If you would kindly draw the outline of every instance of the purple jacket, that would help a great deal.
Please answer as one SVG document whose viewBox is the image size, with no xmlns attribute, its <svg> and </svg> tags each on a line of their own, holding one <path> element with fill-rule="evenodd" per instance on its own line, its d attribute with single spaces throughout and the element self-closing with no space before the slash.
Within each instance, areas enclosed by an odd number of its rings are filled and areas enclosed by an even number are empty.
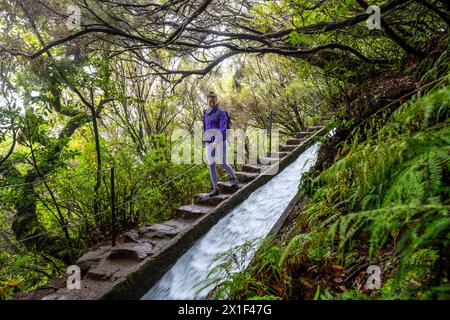
<svg viewBox="0 0 450 320">
<path fill-rule="evenodd" d="M 225 111 L 218 105 L 216 105 L 213 110 L 209 107 L 205 110 L 204 115 L 204 131 L 208 130 L 209 129 L 218 129 L 222 134 L 223 140 L 226 140 L 227 120 L 227 115 Z M 212 139 L 208 139 L 208 137 L 205 137 L 205 141 L 209 142 L 213 142 L 214 140 L 214 136 L 210 138 Z M 216 120 L 218 115 L 219 115 L 219 117 L 220 121 Z M 220 108 L 220 110 L 218 113 L 216 108 Z"/>
</svg>

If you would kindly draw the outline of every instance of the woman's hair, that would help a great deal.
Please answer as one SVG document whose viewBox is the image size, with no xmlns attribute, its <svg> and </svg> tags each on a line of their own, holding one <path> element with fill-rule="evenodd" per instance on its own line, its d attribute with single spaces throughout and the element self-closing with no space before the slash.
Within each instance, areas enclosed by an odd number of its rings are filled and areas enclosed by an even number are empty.
<svg viewBox="0 0 450 320">
<path fill-rule="evenodd" d="M 217 97 L 218 97 L 216 93 L 212 91 L 211 91 L 207 94 L 207 98 L 212 98 L 217 99 Z"/>
</svg>

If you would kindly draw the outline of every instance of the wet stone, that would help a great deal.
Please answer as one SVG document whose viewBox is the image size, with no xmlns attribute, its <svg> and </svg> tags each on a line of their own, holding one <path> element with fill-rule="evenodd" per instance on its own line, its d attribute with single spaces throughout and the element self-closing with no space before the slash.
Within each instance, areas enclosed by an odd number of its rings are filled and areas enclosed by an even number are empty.
<svg viewBox="0 0 450 320">
<path fill-rule="evenodd" d="M 245 172 L 260 173 L 263 167 L 263 166 L 255 164 L 246 164 L 242 166 L 242 171 Z"/>
<path fill-rule="evenodd" d="M 286 157 L 289 153 L 290 152 L 271 152 L 270 155 L 271 157 L 278 158 L 282 158 Z"/>
<path fill-rule="evenodd" d="M 209 206 L 216 206 L 222 202 L 230 197 L 229 195 L 225 194 L 220 194 L 216 196 L 212 197 L 208 196 L 209 195 L 205 193 L 203 194 L 199 194 L 194 196 L 194 203 Z"/>
<path fill-rule="evenodd" d="M 114 274 L 115 274 L 120 270 L 119 266 L 108 263 L 101 263 L 101 264 L 91 267 L 88 272 L 86 277 L 90 279 L 97 280 L 106 281 L 112 278 Z"/>
<path fill-rule="evenodd" d="M 292 139 L 287 140 L 286 144 L 289 145 L 297 145 L 301 143 L 301 140 L 300 139 L 290 138 Z"/>
<path fill-rule="evenodd" d="M 295 138 L 299 139 L 303 139 L 310 136 L 311 134 L 311 132 L 298 132 L 295 136 Z"/>
<path fill-rule="evenodd" d="M 143 231 L 142 238 L 151 239 L 168 239 L 172 238 L 178 234 L 188 226 L 180 222 L 178 224 L 171 219 L 163 224 L 156 224 L 139 229 Z"/>
<path fill-rule="evenodd" d="M 42 298 L 41 300 L 70 300 L 69 298 L 63 295 L 51 294 L 53 295 L 48 295 Z"/>
<path fill-rule="evenodd" d="M 279 161 L 279 158 L 269 157 L 259 157 L 258 159 L 258 163 L 265 165 L 272 165 Z"/>
<path fill-rule="evenodd" d="M 181 229 L 176 226 L 165 223 L 163 224 L 154 224 L 139 228 L 138 231 L 141 236 L 141 237 L 148 238 L 158 237 L 161 238 L 173 237 L 178 234 L 180 230 Z"/>
<path fill-rule="evenodd" d="M 238 186 L 234 186 L 230 183 L 228 182 L 219 182 L 218 184 L 219 192 L 223 194 L 231 194 L 237 191 L 239 188 Z"/>
<path fill-rule="evenodd" d="M 133 244 L 135 243 L 127 243 L 121 244 L 116 246 L 112 248 L 108 258 L 112 260 L 115 259 L 126 259 L 140 261 L 146 258 L 151 252 L 153 248 L 153 245 L 149 243 Z"/>
<path fill-rule="evenodd" d="M 259 174 L 260 173 L 255 173 L 241 172 L 235 172 L 237 178 L 239 182 L 245 183 L 254 180 Z"/>
<path fill-rule="evenodd" d="M 175 213 L 175 217 L 188 218 L 197 218 L 201 216 L 209 213 L 213 210 L 211 207 L 198 205 L 186 205 L 180 207 L 176 209 Z"/>
<path fill-rule="evenodd" d="M 124 237 L 124 242 L 127 243 L 131 243 L 129 242 L 136 243 L 140 243 L 139 239 L 139 235 L 138 231 L 134 230 L 130 230 L 130 231 L 125 232 Z"/>
<path fill-rule="evenodd" d="M 296 147 L 297 146 L 291 145 L 280 145 L 279 148 L 280 151 L 283 152 L 289 152 L 293 151 Z"/>
<path fill-rule="evenodd" d="M 149 239 L 153 240 L 158 239 L 169 239 L 173 238 L 176 234 L 169 234 L 158 232 L 154 232 L 150 231 L 150 232 L 145 233 L 141 239 L 141 242 L 149 242 L 144 239 Z"/>
<path fill-rule="evenodd" d="M 98 264 L 101 260 L 102 258 L 106 257 L 109 250 L 109 248 L 101 248 L 94 251 L 91 251 L 86 253 L 82 256 L 80 257 L 76 263 L 80 268 L 81 272 L 85 272 L 86 271 L 94 265 Z"/>
<path fill-rule="evenodd" d="M 192 221 L 190 220 L 174 219 L 172 219 L 167 221 L 163 223 L 168 226 L 174 227 L 180 230 L 184 230 L 188 228 L 191 225 Z"/>
<path fill-rule="evenodd" d="M 306 126 L 306 130 L 309 132 L 312 132 L 317 131 L 323 128 L 321 127 L 323 126 L 308 126 L 307 128 Z"/>
</svg>

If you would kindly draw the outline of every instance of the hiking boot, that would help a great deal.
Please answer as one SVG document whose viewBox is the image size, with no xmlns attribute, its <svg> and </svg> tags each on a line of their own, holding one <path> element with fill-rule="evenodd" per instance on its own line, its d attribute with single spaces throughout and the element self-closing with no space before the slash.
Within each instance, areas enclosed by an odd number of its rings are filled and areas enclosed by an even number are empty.
<svg viewBox="0 0 450 320">
<path fill-rule="evenodd" d="M 212 189 L 208 194 L 209 197 L 211 197 L 219 195 L 219 191 L 217 187 L 216 187 Z"/>
<path fill-rule="evenodd" d="M 236 177 L 231 177 L 229 181 L 232 186 L 234 187 L 238 186 L 238 181 Z"/>
</svg>

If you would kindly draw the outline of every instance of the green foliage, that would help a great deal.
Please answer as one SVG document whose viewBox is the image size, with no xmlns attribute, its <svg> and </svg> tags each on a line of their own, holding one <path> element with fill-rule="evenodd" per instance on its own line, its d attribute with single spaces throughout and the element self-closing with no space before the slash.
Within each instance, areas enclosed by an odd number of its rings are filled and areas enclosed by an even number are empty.
<svg viewBox="0 0 450 320">
<path fill-rule="evenodd" d="M 0 36 L 2 59 L 0 63 L 0 108 L 10 98 L 23 104 L 23 111 L 10 101 L 0 114 L 0 163 L 11 140 L 12 122 L 20 133 L 16 148 L 0 171 L 1 185 L 20 184 L 42 171 L 49 182 L 35 181 L 28 189 L 0 188 L 0 227 L 8 231 L 17 212 L 17 203 L 27 202 L 31 214 L 37 217 L 31 227 L 61 239 L 66 225 L 77 254 L 110 236 L 110 200 L 109 169 L 114 166 L 116 173 L 117 228 L 124 230 L 142 223 L 158 222 L 169 218 L 174 208 L 189 201 L 193 195 L 209 187 L 207 168 L 175 164 L 170 161 L 171 141 L 167 138 L 177 126 L 190 128 L 203 107 L 199 94 L 214 87 L 224 94 L 223 104 L 232 109 L 236 127 L 268 127 L 269 113 L 273 115 L 274 126 L 289 135 L 321 120 L 320 115 L 335 112 L 331 97 L 346 96 L 345 90 L 367 76 L 382 71 L 380 64 L 439 85 L 449 80 L 440 76 L 448 71 L 448 49 L 437 60 L 403 56 L 404 51 L 388 33 L 367 29 L 363 21 L 355 25 L 321 30 L 314 27 L 344 21 L 365 11 L 356 1 L 344 0 L 323 3 L 312 0 L 244 2 L 239 10 L 246 18 L 219 31 L 254 34 L 259 41 L 231 37 L 234 46 L 245 48 L 284 51 L 284 55 L 300 56 L 294 51 L 323 46 L 328 48 L 295 60 L 274 55 L 258 56 L 246 55 L 227 72 L 216 69 L 202 80 L 185 81 L 175 88 L 151 74 L 176 66 L 187 70 L 202 69 L 202 60 L 211 62 L 207 52 L 196 55 L 195 44 L 222 45 L 207 37 L 194 42 L 189 54 L 180 46 L 185 32 L 158 48 L 151 48 L 153 40 L 160 41 L 159 29 L 147 28 L 152 22 L 129 18 L 124 26 L 115 17 L 133 17 L 123 7 L 88 1 L 84 13 L 101 24 L 118 27 L 119 42 L 113 33 L 106 38 L 67 38 L 33 60 L 24 59 L 23 54 L 41 49 L 42 44 L 63 36 L 67 30 L 60 30 L 60 16 L 50 20 L 45 6 L 33 6 L 28 13 L 15 2 L 5 1 L 0 4 L 4 32 Z M 364 122 L 365 127 L 352 133 L 352 141 L 343 147 L 345 157 L 316 178 L 305 176 L 301 193 L 312 198 L 297 224 L 305 232 L 280 245 L 267 244 L 255 255 L 259 265 L 249 273 L 232 271 L 242 266 L 249 247 L 240 248 L 243 254 L 232 253 L 213 270 L 221 273 L 208 284 L 218 284 L 215 297 L 254 297 L 265 299 L 285 298 L 290 289 L 290 275 L 300 264 L 329 265 L 337 254 L 343 265 L 351 264 L 362 248 L 375 262 L 388 246 L 396 247 L 392 254 L 401 258 L 394 273 L 395 279 L 382 297 L 420 295 L 407 283 L 423 282 L 426 289 L 420 296 L 445 296 L 448 289 L 443 279 L 428 279 L 444 257 L 442 246 L 448 246 L 449 141 L 448 114 L 450 89 L 446 87 L 423 97 L 419 94 L 392 115 L 385 110 Z M 1 266 L 6 275 L 0 275 L 0 298 L 10 298 L 13 290 L 28 290 L 57 274 L 59 261 L 52 263 L 34 253 L 1 251 Z M 417 1 L 382 14 L 385 20 L 408 44 L 417 47 L 424 41 L 444 34 L 440 18 Z M 343 107 L 339 113 L 346 122 L 331 121 L 329 127 L 353 128 L 356 121 Z M 226 25 L 234 14 L 233 4 L 220 4 L 211 8 L 214 12 L 224 5 Z M 332 299 L 334 292 L 318 287 L 315 298 Z M 350 290 L 339 298 L 362 298 L 364 293 Z M 51 6 L 56 12 L 65 10 L 64 3 L 56 2 Z M 400 70 L 401 64 L 411 58 L 412 67 Z M 352 49 L 373 62 L 366 63 Z M 193 169 L 176 180 L 170 180 L 189 169 Z M 98 125 L 98 135 L 91 122 L 94 118 Z M 176 73 L 163 79 L 177 80 Z M 370 4 L 384 5 L 385 1 L 378 0 Z M 100 166 L 99 180 L 93 171 Z M 198 19 L 200 31 L 205 19 Z M 319 106 L 316 101 L 328 101 Z M 59 255 L 70 249 L 62 248 Z"/>
<path fill-rule="evenodd" d="M 209 266 L 213 266 L 206 279 L 195 286 L 198 288 L 197 294 L 204 290 L 216 286 L 208 295 L 210 298 L 217 299 L 223 299 L 229 296 L 231 292 L 233 292 L 242 287 L 245 282 L 246 285 L 251 282 L 255 285 L 259 284 L 257 282 L 253 282 L 251 277 L 238 272 L 245 268 L 248 258 L 248 256 L 255 248 L 256 241 L 248 241 L 243 244 L 232 248 L 225 252 L 216 256 Z"/>
<path fill-rule="evenodd" d="M 101 140 L 101 153 L 105 169 L 101 173 L 102 184 L 99 191 L 100 207 L 100 215 L 94 216 L 93 205 L 96 195 L 92 192 L 97 178 L 92 165 L 96 163 L 94 143 L 84 141 L 82 132 L 71 140 L 59 167 L 52 174 L 47 185 L 53 190 L 57 191 L 58 199 L 57 205 L 61 208 L 65 221 L 69 226 L 70 235 L 77 249 L 76 254 L 80 255 L 88 248 L 109 236 L 111 214 L 110 205 L 111 192 L 109 182 L 110 174 L 109 169 L 113 164 L 115 168 L 117 230 L 125 231 L 140 224 L 155 223 L 170 219 L 175 208 L 188 202 L 194 194 L 204 191 L 209 185 L 209 175 L 206 166 L 199 166 L 182 175 L 186 171 L 193 166 L 171 163 L 170 158 L 171 144 L 164 135 L 155 135 L 151 137 L 154 148 L 144 154 L 140 154 L 133 143 L 116 145 L 114 141 Z M 0 251 L 10 257 L 1 261 L 1 268 L 6 274 L 8 280 L 4 283 L 5 297 L 9 298 L 12 291 L 17 292 L 29 290 L 46 282 L 52 277 L 42 276 L 42 272 L 37 272 L 33 269 L 24 269 L 23 266 L 29 264 L 23 259 L 31 259 L 34 255 L 25 251 L 21 253 L 13 253 L 9 251 Z M 41 224 L 55 236 L 63 237 L 60 221 L 55 217 L 55 206 L 44 184 L 39 182 L 34 189 L 40 196 L 37 205 L 37 210 Z M 0 196 L 3 200 L 2 205 L 3 209 L 14 204 L 16 200 L 15 193 L 8 189 L 0 189 Z M 32 262 L 38 270 L 44 269 L 51 276 L 59 275 L 57 271 L 49 269 L 48 261 L 42 258 Z M 9 223 L 5 223 L 4 229 L 8 228 Z M 173 181 L 168 180 L 181 176 Z M 61 265 L 59 261 L 55 260 L 56 264 Z"/>
<path fill-rule="evenodd" d="M 241 245 L 232 248 L 224 253 L 217 256 L 212 263 L 214 267 L 208 275 L 207 279 L 197 285 L 199 292 L 207 288 L 211 290 L 208 295 L 208 298 L 215 299 L 226 299 L 231 297 L 235 299 L 266 300 L 280 300 L 280 288 L 275 288 L 270 284 L 280 282 L 282 277 L 281 270 L 279 263 L 282 253 L 279 246 L 271 244 L 272 239 L 268 238 L 269 239 L 249 241 Z M 258 262 L 254 265 L 258 269 L 247 270 L 247 265 L 252 254 L 254 254 L 253 260 Z"/>
<path fill-rule="evenodd" d="M 320 186 L 312 195 L 313 203 L 306 212 L 308 224 L 313 229 L 320 220 L 320 229 L 327 230 L 327 238 L 330 243 L 337 243 L 337 249 L 342 259 L 360 242 L 351 241 L 367 233 L 369 238 L 368 254 L 376 261 L 378 255 L 385 245 L 394 241 L 396 255 L 401 257 L 397 273 L 398 278 L 411 272 L 411 262 L 421 250 L 431 250 L 448 242 L 450 223 L 448 198 L 450 190 L 448 185 L 450 132 L 448 122 L 450 95 L 450 87 L 445 87 L 400 108 L 393 114 L 390 121 L 374 137 L 352 148 L 349 154 L 320 175 L 317 181 Z"/>
<path fill-rule="evenodd" d="M 352 240 L 368 233 L 369 240 L 368 253 L 374 260 L 387 243 L 396 243 L 395 254 L 401 257 L 396 277 L 403 278 L 421 274 L 420 280 L 424 280 L 423 273 L 434 265 L 439 252 L 437 248 L 448 245 L 450 223 L 448 198 L 450 190 L 448 185 L 450 132 L 448 122 L 450 99 L 450 87 L 444 87 L 398 109 L 392 116 L 390 121 L 374 137 L 352 148 L 349 154 L 323 173 L 317 180 L 320 186 L 313 195 L 315 205 L 307 211 L 311 216 L 307 218 L 310 226 L 314 228 L 314 223 L 321 221 L 320 228 L 327 230 L 328 241 L 338 244 L 337 249 L 342 258 L 353 248 Z M 416 263 L 419 256 L 424 252 L 428 253 L 430 264 L 425 265 Z M 414 296 L 404 287 L 400 286 L 400 296 Z M 339 210 L 328 212 L 330 207 Z"/>
<path fill-rule="evenodd" d="M 5 300 L 13 298 L 13 295 L 21 292 L 30 290 L 38 286 L 43 285 L 53 278 L 65 272 L 65 266 L 55 258 L 32 252 L 27 253 L 23 252 L 9 253 L 5 251 L 0 251 L 0 300 Z"/>
<path fill-rule="evenodd" d="M 450 293 L 444 257 L 448 254 L 450 239 L 449 193 L 450 151 L 450 85 L 433 90 L 424 96 L 419 96 L 404 104 L 392 114 L 386 123 L 384 116 L 371 124 L 379 129 L 366 136 L 366 140 L 358 142 L 359 132 L 354 132 L 355 140 L 347 148 L 346 155 L 314 179 L 306 175 L 299 193 L 310 196 L 310 201 L 300 214 L 295 227 L 306 232 L 295 235 L 277 249 L 280 254 L 271 262 L 280 273 L 287 275 L 270 284 L 272 288 L 290 284 L 290 274 L 304 268 L 323 268 L 339 262 L 343 267 L 351 267 L 362 254 L 372 265 L 384 260 L 383 286 L 381 290 L 369 293 L 356 288 L 337 294 L 327 288 L 316 288 L 314 299 L 412 299 L 448 298 Z M 259 266 L 269 261 L 257 261 L 246 276 L 255 276 Z M 241 290 L 251 297 L 253 293 L 245 291 L 248 287 Z"/>
</svg>

